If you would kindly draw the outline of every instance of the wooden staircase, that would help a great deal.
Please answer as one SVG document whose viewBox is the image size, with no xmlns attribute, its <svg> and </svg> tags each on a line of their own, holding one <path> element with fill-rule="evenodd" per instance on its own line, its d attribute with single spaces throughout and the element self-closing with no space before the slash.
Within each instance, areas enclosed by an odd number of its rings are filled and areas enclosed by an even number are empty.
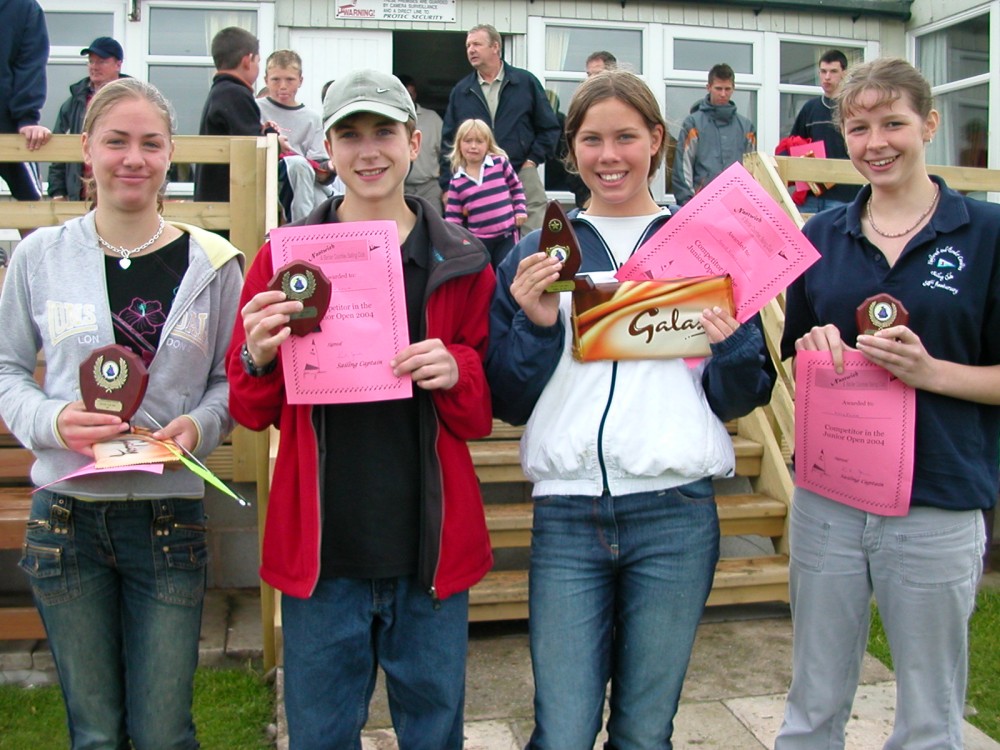
<svg viewBox="0 0 1000 750">
<path fill-rule="evenodd" d="M 709 605 L 788 600 L 788 563 L 783 544 L 791 485 L 787 469 L 776 442 L 770 446 L 777 458 L 767 458 L 767 442 L 752 438 L 754 423 L 764 418 L 751 416 L 730 425 L 736 456 L 736 475 L 750 480 L 751 492 L 717 495 L 717 504 L 722 536 L 756 535 L 770 538 L 775 545 L 776 554 L 756 557 L 730 557 L 719 560 Z M 525 619 L 528 615 L 528 576 L 526 568 L 494 570 L 470 592 L 470 621 Z M 490 438 L 469 444 L 477 471 L 483 485 L 495 482 L 525 482 L 519 463 L 518 442 L 521 430 L 497 421 Z M 485 509 L 493 549 L 529 548 L 531 542 L 532 506 L 530 502 L 487 502 Z M 776 497 L 773 491 L 775 486 L 788 497 Z"/>
</svg>

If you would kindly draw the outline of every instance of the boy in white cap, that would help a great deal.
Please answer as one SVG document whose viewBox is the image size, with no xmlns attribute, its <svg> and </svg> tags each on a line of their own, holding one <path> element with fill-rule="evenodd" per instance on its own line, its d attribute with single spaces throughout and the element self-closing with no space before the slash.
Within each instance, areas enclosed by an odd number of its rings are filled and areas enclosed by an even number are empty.
<svg viewBox="0 0 1000 750">
<path fill-rule="evenodd" d="M 242 297 L 243 309 L 228 356 L 231 411 L 238 422 L 257 430 L 279 425 L 282 434 L 270 494 L 261 567 L 262 578 L 282 592 L 286 709 L 292 750 L 358 747 L 379 665 L 386 674 L 390 709 L 402 750 L 457 750 L 463 746 L 464 675 L 467 646 L 468 590 L 490 570 L 492 559 L 479 488 L 465 441 L 489 434 L 493 419 L 484 371 L 489 307 L 495 282 L 485 248 L 465 229 L 448 223 L 424 199 L 404 195 L 404 180 L 422 142 L 412 100 L 397 77 L 366 69 L 339 78 L 326 94 L 322 115 L 331 159 L 348 192 L 320 204 L 303 224 L 388 220 L 397 222 L 402 260 L 410 344 L 391 360 L 395 376 L 413 378 L 413 398 L 357 404 L 290 405 L 285 398 L 280 345 L 289 335 L 288 318 L 303 305 L 267 288 L 274 271 L 270 245 L 265 243 L 248 273 Z"/>
</svg>

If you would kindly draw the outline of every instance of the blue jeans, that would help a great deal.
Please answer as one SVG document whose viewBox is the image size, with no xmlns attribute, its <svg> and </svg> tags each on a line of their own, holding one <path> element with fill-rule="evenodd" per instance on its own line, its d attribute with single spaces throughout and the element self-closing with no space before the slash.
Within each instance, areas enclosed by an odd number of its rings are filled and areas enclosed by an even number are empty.
<svg viewBox="0 0 1000 750">
<path fill-rule="evenodd" d="M 519 233 L 517 229 L 513 229 L 510 233 L 496 237 L 486 238 L 479 238 L 481 242 L 485 245 L 490 254 L 492 267 L 496 269 L 517 243 L 519 239 Z"/>
<path fill-rule="evenodd" d="M 311 598 L 298 598 L 287 595 L 281 597 L 285 674 L 285 702 L 291 750 L 361 750 L 360 732 L 366 723 L 379 665 L 385 672 L 389 706 L 400 750 L 461 750 L 463 743 L 463 718 L 468 629 L 468 596 L 467 591 L 437 602 L 410 577 L 382 579 L 321 578 Z"/>
<path fill-rule="evenodd" d="M 954 511 L 915 506 L 904 517 L 886 517 L 865 513 L 798 487 L 794 494 L 790 523 L 790 591 L 793 620 L 793 674 L 782 726 L 775 742 L 776 750 L 832 750 L 845 747 L 845 727 L 850 715 L 868 637 L 871 599 L 874 594 L 888 639 L 896 674 L 897 696 L 893 733 L 884 747 L 889 750 L 961 750 L 964 702 L 967 679 L 968 623 L 975 604 L 976 585 L 981 573 L 985 531 L 980 510 Z"/>
<path fill-rule="evenodd" d="M 535 498 L 530 578 L 530 639 L 535 688 L 535 728 L 528 747 L 539 750 L 591 748 L 601 727 L 606 685 L 611 681 L 609 746 L 618 750 L 672 749 L 673 721 L 696 632 L 712 583 L 719 552 L 719 526 L 711 479 L 703 479 L 671 490 L 618 496 L 548 496 Z"/>
<path fill-rule="evenodd" d="M 41 490 L 34 495 L 21 567 L 30 577 L 35 601 L 45 626 L 63 692 L 72 750 L 117 750 L 132 746 L 137 750 L 198 748 L 191 709 L 207 564 L 206 530 L 202 502 L 195 500 L 157 500 L 106 502 L 87 502 Z"/>
</svg>

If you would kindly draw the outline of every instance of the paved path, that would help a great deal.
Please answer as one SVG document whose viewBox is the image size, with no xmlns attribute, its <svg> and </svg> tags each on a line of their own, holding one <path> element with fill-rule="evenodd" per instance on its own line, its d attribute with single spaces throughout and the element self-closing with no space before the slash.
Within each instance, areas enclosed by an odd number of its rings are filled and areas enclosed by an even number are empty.
<svg viewBox="0 0 1000 750">
<path fill-rule="evenodd" d="M 786 605 L 752 605 L 710 609 L 699 631 L 676 723 L 674 747 L 704 750 L 758 750 L 771 747 L 781 720 L 785 692 L 790 678 L 791 626 Z M 466 715 L 466 750 L 519 750 L 524 747 L 532 727 L 532 681 L 525 623 L 474 624 L 470 641 Z M 213 666 L 235 665 L 260 656 L 261 632 L 256 591 L 210 591 L 206 601 L 200 663 Z M 852 719 L 848 726 L 848 750 L 879 750 L 891 731 L 895 694 L 891 673 L 872 657 L 866 657 Z M 37 684 L 53 681 L 51 656 L 44 642 L 0 642 L 0 683 Z M 364 750 L 397 750 L 380 681 L 363 741 Z M 966 750 L 1000 750 L 1000 745 L 966 723 Z M 278 748 L 288 748 L 282 720 L 278 718 Z M 986 585 L 1000 586 L 1000 574 L 993 573 Z"/>
<path fill-rule="evenodd" d="M 674 747 L 704 750 L 760 750 L 771 748 L 782 717 L 785 693 L 790 679 L 791 649 L 791 626 L 786 607 L 755 607 L 711 609 L 698 635 L 675 726 Z M 526 634 L 509 630 L 475 635 L 471 642 L 467 685 L 466 750 L 521 750 L 531 732 L 531 676 Z M 872 657 L 866 656 L 847 736 L 847 750 L 880 750 L 891 732 L 896 694 L 890 671 Z M 380 683 L 363 743 L 364 750 L 397 750 Z M 1000 745 L 966 722 L 965 750 L 1000 750 Z M 602 748 L 603 735 L 594 747 Z"/>
</svg>

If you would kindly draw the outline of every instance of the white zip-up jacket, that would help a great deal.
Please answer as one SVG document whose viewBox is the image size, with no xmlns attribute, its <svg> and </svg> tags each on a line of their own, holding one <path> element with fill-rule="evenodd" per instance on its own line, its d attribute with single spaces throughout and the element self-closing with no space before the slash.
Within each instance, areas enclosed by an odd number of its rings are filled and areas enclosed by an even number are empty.
<svg viewBox="0 0 1000 750">
<path fill-rule="evenodd" d="M 537 251 L 541 232 L 534 232 L 522 241 L 498 269 L 498 283 L 491 314 L 491 334 L 487 370 L 493 396 L 495 415 L 514 424 L 528 422 L 521 444 L 522 468 L 534 484 L 533 495 L 617 495 L 666 489 L 711 476 L 730 476 L 734 469 L 734 452 L 724 421 L 742 415 L 767 402 L 776 377 L 757 319 L 750 320 L 724 341 L 712 347 L 712 356 L 693 369 L 680 360 L 576 362 L 571 355 L 570 293 L 562 293 L 559 322 L 547 329 L 530 322 L 509 291 L 519 260 Z M 584 218 L 571 219 L 582 247 L 582 272 L 615 270 L 615 259 L 599 234 Z M 666 217 L 654 219 L 638 244 L 656 232 Z"/>
</svg>

